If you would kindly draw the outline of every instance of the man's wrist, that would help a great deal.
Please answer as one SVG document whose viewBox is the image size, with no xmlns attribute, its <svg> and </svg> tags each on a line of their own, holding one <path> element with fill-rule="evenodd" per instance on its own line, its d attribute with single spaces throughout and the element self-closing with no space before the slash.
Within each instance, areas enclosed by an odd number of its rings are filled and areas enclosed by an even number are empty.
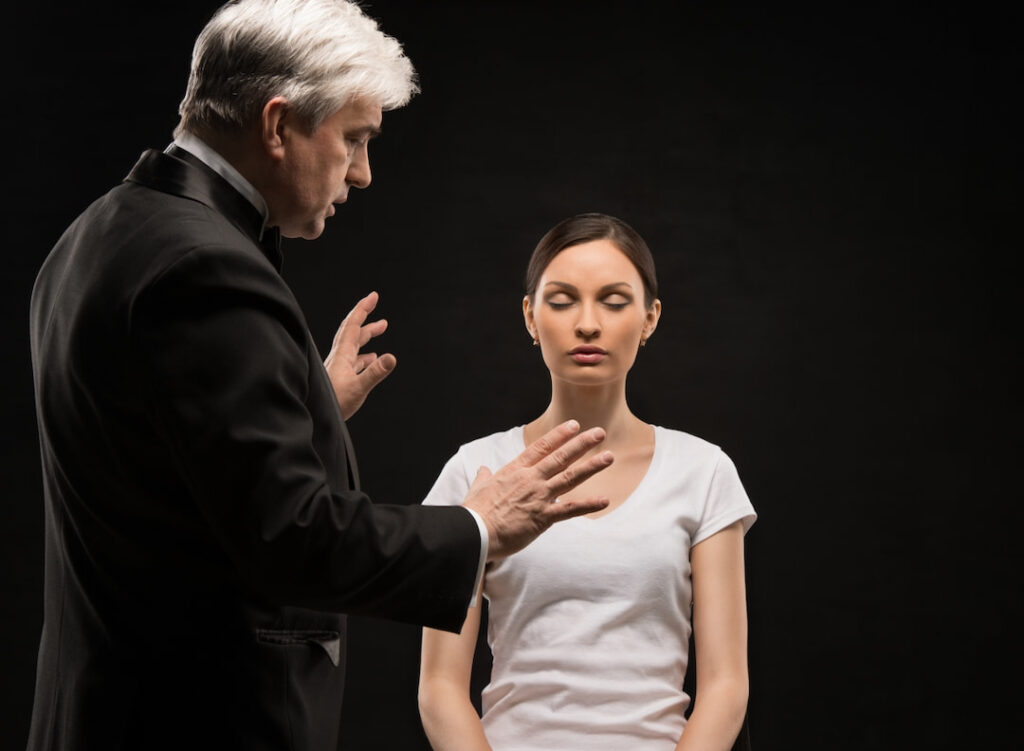
<svg viewBox="0 0 1024 751">
<path fill-rule="evenodd" d="M 469 607 L 476 607 L 478 604 L 478 595 L 486 563 L 489 550 L 489 532 L 480 513 L 468 508 L 466 510 L 472 515 L 477 524 L 480 533 L 481 543 L 477 572 L 474 582 L 473 592 Z"/>
</svg>

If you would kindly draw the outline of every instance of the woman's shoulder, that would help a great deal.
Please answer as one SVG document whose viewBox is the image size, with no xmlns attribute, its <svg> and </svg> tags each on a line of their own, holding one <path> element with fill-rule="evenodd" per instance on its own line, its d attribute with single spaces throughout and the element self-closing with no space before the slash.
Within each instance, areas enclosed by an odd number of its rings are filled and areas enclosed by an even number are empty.
<svg viewBox="0 0 1024 751">
<path fill-rule="evenodd" d="M 696 490 L 696 494 L 687 491 L 686 497 L 697 499 L 697 512 L 694 518 L 701 520 L 699 533 L 692 538 L 693 545 L 735 520 L 744 519 L 744 530 L 748 529 L 757 517 L 740 479 L 734 462 L 719 445 L 686 432 L 654 426 L 661 450 L 659 464 L 664 470 L 657 475 L 671 488 Z"/>
<path fill-rule="evenodd" d="M 494 470 L 515 458 L 524 450 L 523 437 L 523 426 L 519 425 L 508 429 L 483 436 L 462 444 L 459 448 L 458 453 L 464 460 L 477 466 L 487 466 Z"/>
<path fill-rule="evenodd" d="M 487 466 L 493 473 L 517 456 L 523 450 L 517 447 L 517 442 L 521 444 L 521 426 L 484 436 L 460 445 L 457 451 L 447 461 L 423 503 L 427 505 L 455 505 L 462 502 L 467 488 L 470 487 L 480 467 Z"/>
<path fill-rule="evenodd" d="M 718 444 L 685 431 L 654 425 L 656 433 L 656 449 L 664 456 L 669 457 L 672 462 L 685 464 L 695 468 L 704 467 L 713 471 L 720 465 L 727 467 L 732 464 L 732 460 L 722 446 Z"/>
<path fill-rule="evenodd" d="M 661 443 L 675 451 L 683 451 L 689 454 L 710 457 L 717 456 L 722 450 L 720 446 L 712 442 L 685 431 L 658 425 L 652 425 L 655 431 L 656 444 Z"/>
</svg>

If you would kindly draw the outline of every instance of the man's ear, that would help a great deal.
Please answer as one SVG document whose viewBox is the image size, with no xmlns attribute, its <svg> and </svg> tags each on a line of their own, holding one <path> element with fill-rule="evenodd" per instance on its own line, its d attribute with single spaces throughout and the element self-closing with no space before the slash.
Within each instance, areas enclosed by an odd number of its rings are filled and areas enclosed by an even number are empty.
<svg viewBox="0 0 1024 751">
<path fill-rule="evenodd" d="M 261 113 L 260 124 L 260 141 L 267 154 L 277 160 L 283 159 L 289 136 L 288 130 L 292 125 L 295 115 L 287 99 L 283 97 L 275 97 L 265 104 Z"/>
</svg>

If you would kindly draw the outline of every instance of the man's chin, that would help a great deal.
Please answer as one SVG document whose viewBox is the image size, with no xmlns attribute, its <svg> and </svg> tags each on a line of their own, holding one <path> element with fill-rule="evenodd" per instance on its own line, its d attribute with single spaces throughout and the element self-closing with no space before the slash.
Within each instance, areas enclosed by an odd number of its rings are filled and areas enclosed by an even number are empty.
<svg viewBox="0 0 1024 751">
<path fill-rule="evenodd" d="M 294 239 L 298 239 L 313 240 L 322 235 L 325 228 L 325 221 L 322 219 L 314 223 L 300 227 L 281 228 L 281 233 L 282 237 Z"/>
</svg>

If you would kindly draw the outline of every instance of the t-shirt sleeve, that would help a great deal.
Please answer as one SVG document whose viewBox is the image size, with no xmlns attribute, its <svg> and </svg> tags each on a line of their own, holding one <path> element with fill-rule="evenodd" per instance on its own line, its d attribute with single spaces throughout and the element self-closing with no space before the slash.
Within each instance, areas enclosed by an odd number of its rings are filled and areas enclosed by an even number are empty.
<svg viewBox="0 0 1024 751">
<path fill-rule="evenodd" d="M 464 465 L 461 449 L 447 461 L 423 502 L 424 505 L 461 505 L 470 487 L 470 483 Z"/>
<path fill-rule="evenodd" d="M 748 531 L 755 521 L 757 516 L 739 477 L 736 467 L 732 461 L 725 453 L 720 451 L 710 482 L 700 523 L 690 545 L 698 543 L 737 521 L 742 521 L 744 534 Z"/>
</svg>

